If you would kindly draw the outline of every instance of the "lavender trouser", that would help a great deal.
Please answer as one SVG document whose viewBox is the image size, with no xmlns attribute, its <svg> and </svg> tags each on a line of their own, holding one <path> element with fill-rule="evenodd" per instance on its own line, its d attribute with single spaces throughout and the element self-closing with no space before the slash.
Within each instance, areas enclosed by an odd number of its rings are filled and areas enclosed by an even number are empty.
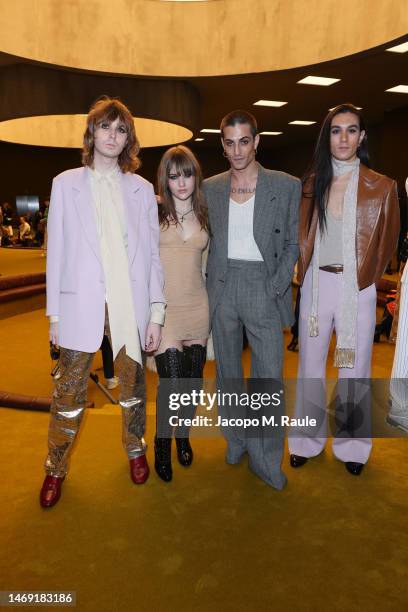
<svg viewBox="0 0 408 612">
<path fill-rule="evenodd" d="M 308 416 L 313 417 L 319 411 L 318 430 L 311 434 L 298 437 L 289 437 L 289 453 L 307 457 L 317 456 L 323 449 L 327 440 L 326 388 L 325 382 L 327 355 L 333 331 L 338 327 L 339 322 L 343 279 L 343 275 L 319 270 L 318 337 L 309 337 L 308 322 L 312 304 L 312 270 L 309 266 L 301 291 L 299 330 L 300 348 L 296 403 L 296 417 Z M 354 368 L 339 368 L 339 394 L 343 393 L 341 381 L 344 380 L 343 388 L 355 378 L 354 393 L 358 400 L 365 395 L 365 401 L 360 402 L 364 412 L 364 437 L 334 437 L 333 442 L 333 453 L 340 461 L 366 463 L 370 454 L 372 442 L 368 434 L 371 407 L 367 382 L 371 375 L 371 363 L 373 340 L 376 321 L 376 289 L 374 284 L 359 292 L 356 331 L 356 355 Z"/>
</svg>

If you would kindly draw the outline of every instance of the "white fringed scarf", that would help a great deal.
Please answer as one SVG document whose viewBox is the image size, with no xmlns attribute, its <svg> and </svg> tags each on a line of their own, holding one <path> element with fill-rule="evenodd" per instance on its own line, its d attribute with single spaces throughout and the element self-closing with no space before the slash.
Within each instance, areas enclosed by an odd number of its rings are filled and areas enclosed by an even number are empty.
<svg viewBox="0 0 408 612">
<path fill-rule="evenodd" d="M 352 171 L 344 196 L 343 207 L 343 233 L 342 237 L 343 261 L 342 288 L 340 310 L 340 323 L 336 330 L 337 340 L 334 358 L 334 367 L 345 368 L 353 368 L 355 364 L 356 334 L 356 327 L 359 289 L 357 279 L 356 238 L 357 195 L 359 178 L 360 162 L 358 158 L 352 162 L 343 162 L 332 158 L 333 176 L 340 176 Z M 319 287 L 319 256 L 321 237 L 320 225 L 317 226 L 312 264 L 312 307 L 309 319 L 309 336 L 314 337 L 319 335 L 318 322 Z"/>
</svg>

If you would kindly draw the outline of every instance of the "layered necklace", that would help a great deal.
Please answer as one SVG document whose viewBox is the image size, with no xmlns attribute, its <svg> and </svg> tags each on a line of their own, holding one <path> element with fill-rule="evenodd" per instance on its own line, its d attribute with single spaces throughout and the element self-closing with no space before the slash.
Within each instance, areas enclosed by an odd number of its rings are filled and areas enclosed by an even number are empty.
<svg viewBox="0 0 408 612">
<path fill-rule="evenodd" d="M 193 210 L 193 207 L 191 207 L 188 211 L 182 214 L 176 209 L 176 212 L 178 216 L 180 222 L 183 223 L 186 216 L 190 214 Z"/>
</svg>

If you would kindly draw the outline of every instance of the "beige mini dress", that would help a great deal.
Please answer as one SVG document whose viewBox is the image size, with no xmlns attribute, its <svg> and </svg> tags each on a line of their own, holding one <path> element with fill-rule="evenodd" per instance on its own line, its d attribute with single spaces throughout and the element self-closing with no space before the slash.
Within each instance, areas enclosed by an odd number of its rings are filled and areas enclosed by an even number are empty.
<svg viewBox="0 0 408 612">
<path fill-rule="evenodd" d="M 184 239 L 178 226 L 171 224 L 167 227 L 161 227 L 160 238 L 160 257 L 164 272 L 165 286 L 164 291 L 167 304 L 165 322 L 162 332 L 162 343 L 168 339 L 175 340 L 206 339 L 209 335 L 209 315 L 208 298 L 202 271 L 203 254 L 208 244 L 209 237 L 207 231 L 198 229 L 188 238 Z"/>
</svg>

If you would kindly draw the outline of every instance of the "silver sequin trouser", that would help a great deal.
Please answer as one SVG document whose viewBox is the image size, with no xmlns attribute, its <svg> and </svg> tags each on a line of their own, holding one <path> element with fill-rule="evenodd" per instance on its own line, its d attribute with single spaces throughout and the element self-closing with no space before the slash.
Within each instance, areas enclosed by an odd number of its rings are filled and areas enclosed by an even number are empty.
<svg viewBox="0 0 408 612">
<path fill-rule="evenodd" d="M 51 409 L 48 439 L 48 453 L 45 463 L 45 470 L 48 475 L 63 477 L 67 474 L 70 458 L 74 444 L 79 432 L 86 404 L 87 389 L 94 353 L 89 353 L 67 349 L 60 347 L 60 378 L 55 381 L 55 387 Z M 119 377 L 120 387 L 119 403 L 121 407 L 122 417 L 122 443 L 129 459 L 145 454 L 146 450 L 146 444 L 144 440 L 146 410 L 145 405 L 146 392 L 143 368 L 127 355 L 123 346 L 115 360 L 115 371 Z M 110 337 L 108 321 L 106 316 L 105 333 Z"/>
</svg>

